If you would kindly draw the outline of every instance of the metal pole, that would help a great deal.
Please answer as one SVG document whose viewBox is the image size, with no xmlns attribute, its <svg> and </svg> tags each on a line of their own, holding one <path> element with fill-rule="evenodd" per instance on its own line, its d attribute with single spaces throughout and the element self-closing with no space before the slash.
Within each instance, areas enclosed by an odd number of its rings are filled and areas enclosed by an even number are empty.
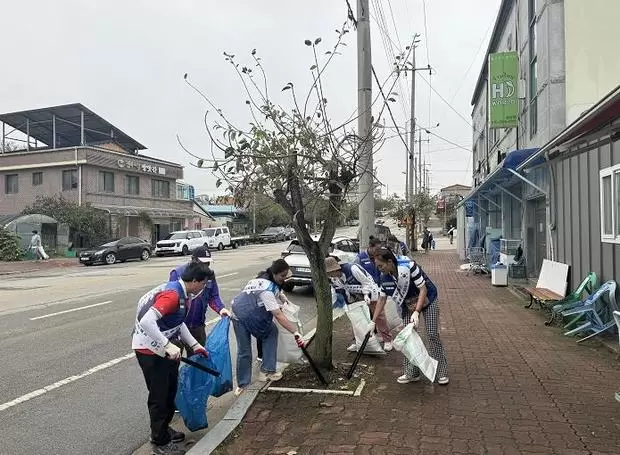
<svg viewBox="0 0 620 455">
<path fill-rule="evenodd" d="M 56 147 L 56 117 L 54 113 L 52 116 L 52 148 L 55 149 Z"/>
<path fill-rule="evenodd" d="M 2 122 L 2 153 L 5 153 L 6 149 L 5 136 L 5 124 L 6 123 Z"/>
<path fill-rule="evenodd" d="M 253 234 L 256 234 L 256 195 L 254 192 L 253 199 Z"/>
<path fill-rule="evenodd" d="M 29 119 L 26 119 L 27 139 L 27 149 L 29 152 L 30 148 L 30 124 Z"/>
<path fill-rule="evenodd" d="M 81 143 L 82 147 L 84 144 L 84 113 L 85 112 L 81 111 L 80 122 L 81 141 Z"/>
<path fill-rule="evenodd" d="M 360 163 L 361 175 L 359 181 L 359 210 L 360 230 L 359 239 L 361 245 L 367 245 L 370 235 L 374 235 L 374 226 L 373 155 L 371 106 L 372 102 L 372 78 L 370 24 L 369 19 L 369 0 L 358 0 L 357 5 L 358 20 L 357 27 L 357 37 L 358 87 L 358 133 L 360 144 Z"/>
<path fill-rule="evenodd" d="M 415 150 L 415 125 L 416 127 L 415 112 L 416 85 L 415 83 L 416 77 L 415 68 L 416 62 L 415 55 L 416 49 L 415 44 L 413 44 L 412 55 L 412 75 L 411 98 L 411 128 L 410 139 L 408 169 L 409 167 L 409 186 L 410 196 L 409 201 L 413 203 L 413 196 L 416 192 L 417 184 L 417 180 L 415 172 L 414 160 Z"/>
</svg>

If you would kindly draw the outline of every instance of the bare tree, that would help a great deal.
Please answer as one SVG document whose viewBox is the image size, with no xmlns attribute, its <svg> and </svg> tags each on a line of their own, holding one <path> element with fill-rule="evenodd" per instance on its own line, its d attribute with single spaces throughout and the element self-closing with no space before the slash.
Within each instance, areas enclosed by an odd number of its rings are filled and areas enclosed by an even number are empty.
<svg viewBox="0 0 620 455">
<path fill-rule="evenodd" d="M 185 80 L 210 105 L 203 119 L 211 142 L 211 157 L 198 156 L 178 142 L 196 160 L 195 167 L 208 168 L 218 177 L 216 186 L 225 185 L 238 201 L 249 202 L 254 194 L 264 195 L 282 207 L 289 216 L 300 243 L 309 258 L 317 303 L 317 329 L 313 348 L 316 362 L 325 369 L 332 369 L 332 306 L 330 285 L 325 269 L 324 260 L 343 210 L 346 196 L 356 184 L 360 174 L 358 163 L 363 142 L 369 140 L 381 142 L 384 130 L 375 119 L 369 137 L 358 137 L 350 126 L 358 117 L 357 109 L 345 122 L 334 122 L 328 113 L 328 101 L 325 94 L 324 77 L 327 68 L 345 44 L 344 39 L 349 30 L 347 22 L 337 32 L 335 43 L 328 51 L 321 51 L 321 38 L 304 41 L 312 57 L 310 70 L 314 79 L 309 89 L 300 93 L 291 81 L 278 89 L 290 95 L 290 106 L 285 107 L 273 101 L 262 61 L 255 49 L 251 53 L 251 66 L 242 66 L 232 53 L 224 53 L 225 58 L 241 81 L 248 98 L 246 103 L 250 119 L 249 125 L 243 128 L 236 125 L 217 107 L 205 93 L 192 84 L 186 73 Z M 397 96 L 392 90 L 402 67 L 408 59 L 403 53 L 397 57 L 393 70 L 383 85 L 392 84 L 388 92 L 379 87 L 380 95 L 374 99 L 379 114 L 374 118 L 380 119 L 384 110 Z M 309 230 L 312 214 L 320 205 L 327 205 L 320 237 L 311 236 Z M 208 114 L 216 114 L 212 120 Z"/>
</svg>

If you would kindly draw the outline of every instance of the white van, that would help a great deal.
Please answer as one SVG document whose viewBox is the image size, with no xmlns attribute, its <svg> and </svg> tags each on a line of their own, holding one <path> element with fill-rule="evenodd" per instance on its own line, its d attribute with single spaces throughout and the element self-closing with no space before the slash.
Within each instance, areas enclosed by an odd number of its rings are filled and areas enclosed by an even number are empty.
<svg viewBox="0 0 620 455">
<path fill-rule="evenodd" d="M 212 228 L 207 228 L 202 230 L 209 248 L 217 248 L 218 250 L 222 250 L 227 247 L 236 247 L 236 245 L 233 245 L 230 232 L 228 227 L 214 227 Z"/>
</svg>

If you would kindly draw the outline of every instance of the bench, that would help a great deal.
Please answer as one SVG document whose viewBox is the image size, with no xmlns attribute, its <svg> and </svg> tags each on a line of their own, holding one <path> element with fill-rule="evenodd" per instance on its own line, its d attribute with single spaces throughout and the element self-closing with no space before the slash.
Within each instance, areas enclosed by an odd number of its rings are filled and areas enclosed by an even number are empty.
<svg viewBox="0 0 620 455">
<path fill-rule="evenodd" d="M 538 303 L 542 309 L 546 308 L 542 303 L 557 302 L 562 301 L 566 296 L 568 272 L 569 265 L 544 259 L 536 286 L 533 288 L 525 288 L 525 291 L 530 294 L 530 303 L 524 307 L 531 308 L 534 302 Z"/>
</svg>

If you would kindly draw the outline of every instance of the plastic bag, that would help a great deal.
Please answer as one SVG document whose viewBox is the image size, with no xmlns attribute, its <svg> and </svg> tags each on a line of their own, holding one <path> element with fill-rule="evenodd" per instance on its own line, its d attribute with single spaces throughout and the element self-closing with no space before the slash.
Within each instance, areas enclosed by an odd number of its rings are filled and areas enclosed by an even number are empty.
<svg viewBox="0 0 620 455">
<path fill-rule="evenodd" d="M 387 323 L 390 330 L 401 330 L 403 327 L 403 323 L 396 304 L 392 298 L 388 296 L 386 303 L 384 307 L 384 312 Z"/>
<path fill-rule="evenodd" d="M 345 307 L 345 311 L 351 323 L 355 338 L 357 347 L 360 348 L 367 333 L 367 327 L 371 321 L 369 308 L 365 301 L 359 301 L 346 306 Z M 385 353 L 377 339 L 374 335 L 370 337 L 365 349 L 365 352 L 373 353 Z"/>
<path fill-rule="evenodd" d="M 434 381 L 436 374 L 438 362 L 430 356 L 422 340 L 418 334 L 414 329 L 412 324 L 408 324 L 396 337 L 393 342 L 394 348 L 403 353 L 408 360 L 417 366 L 424 375 L 432 382 Z"/>
<path fill-rule="evenodd" d="M 210 368 L 219 372 L 221 376 L 213 378 L 213 387 L 209 395 L 215 397 L 219 397 L 233 389 L 232 365 L 229 342 L 230 317 L 223 317 L 215 326 L 210 333 L 207 339 L 205 348 L 209 355 Z"/>
<path fill-rule="evenodd" d="M 214 376 L 199 369 L 186 364 L 180 366 L 177 392 L 175 400 L 176 406 L 182 416 L 185 426 L 192 432 L 208 427 L 207 410 L 207 403 L 209 395 L 212 389 Z M 208 359 L 200 355 L 193 355 L 189 359 L 210 368 L 214 368 Z"/>
<path fill-rule="evenodd" d="M 277 358 L 278 362 L 293 364 L 294 363 L 302 363 L 303 354 L 301 350 L 298 346 L 293 334 L 283 327 L 276 321 L 275 321 L 278 331 Z M 300 307 L 294 304 L 290 303 L 282 306 L 282 311 L 289 321 L 297 325 L 300 333 L 302 332 L 299 316 Z"/>
</svg>

